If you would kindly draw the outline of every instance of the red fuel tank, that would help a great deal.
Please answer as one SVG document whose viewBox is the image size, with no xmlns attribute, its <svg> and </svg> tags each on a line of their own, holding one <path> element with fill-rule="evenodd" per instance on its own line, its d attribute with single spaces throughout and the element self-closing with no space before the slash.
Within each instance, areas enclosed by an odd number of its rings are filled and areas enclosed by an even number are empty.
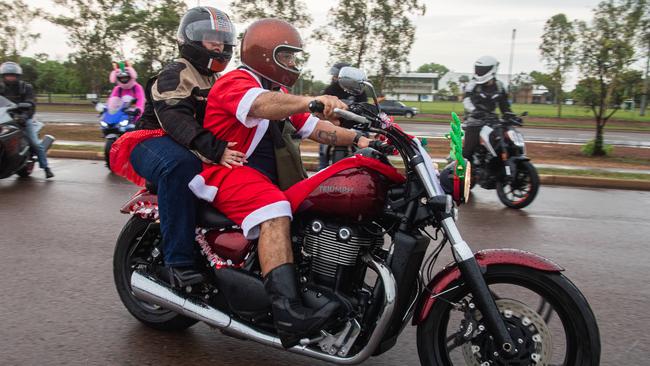
<svg viewBox="0 0 650 366">
<path fill-rule="evenodd" d="M 357 221 L 365 221 L 379 216 L 382 212 L 388 187 L 388 180 L 375 170 L 364 168 L 355 168 L 340 171 L 322 182 L 319 186 L 308 195 L 301 205 L 299 211 L 309 213 L 318 214 Z"/>
</svg>

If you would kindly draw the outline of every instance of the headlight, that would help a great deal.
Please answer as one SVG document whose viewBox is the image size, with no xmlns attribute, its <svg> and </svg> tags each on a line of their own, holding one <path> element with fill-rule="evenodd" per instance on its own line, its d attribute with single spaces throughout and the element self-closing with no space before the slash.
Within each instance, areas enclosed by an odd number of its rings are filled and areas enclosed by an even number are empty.
<svg viewBox="0 0 650 366">
<path fill-rule="evenodd" d="M 128 125 L 129 121 L 128 120 L 124 120 L 120 122 L 119 125 L 123 127 Z"/>
<path fill-rule="evenodd" d="M 108 126 L 108 124 L 106 122 L 102 121 L 100 121 L 100 125 L 105 128 L 109 127 Z"/>
<path fill-rule="evenodd" d="M 516 146 L 520 147 L 524 147 L 525 144 L 524 139 L 522 134 L 516 131 L 512 130 L 507 130 L 506 135 L 510 141 L 512 141 Z"/>
</svg>

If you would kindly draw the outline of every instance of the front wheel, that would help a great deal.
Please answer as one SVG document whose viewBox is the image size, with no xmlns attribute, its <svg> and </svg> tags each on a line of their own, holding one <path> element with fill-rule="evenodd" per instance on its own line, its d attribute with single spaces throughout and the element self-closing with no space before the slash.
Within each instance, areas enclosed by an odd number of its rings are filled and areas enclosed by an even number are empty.
<svg viewBox="0 0 650 366">
<path fill-rule="evenodd" d="M 106 165 L 107 168 L 112 171 L 110 167 L 110 151 L 113 144 L 116 140 L 115 138 L 107 138 L 105 143 L 104 154 L 104 158 Z"/>
<path fill-rule="evenodd" d="M 114 254 L 113 268 L 114 272 L 114 279 L 117 291 L 123 303 L 129 312 L 137 319 L 148 326 L 156 329 L 172 331 L 185 329 L 193 325 L 198 321 L 162 308 L 156 305 L 145 302 L 136 298 L 131 287 L 131 275 L 135 269 L 146 269 L 155 259 L 151 258 L 155 247 L 160 246 L 160 235 L 158 227 L 148 227 L 154 224 L 137 216 L 132 216 L 123 229 L 118 238 Z"/>
<path fill-rule="evenodd" d="M 540 180 L 535 167 L 528 161 L 522 161 L 517 164 L 517 168 L 515 176 L 510 182 L 497 182 L 496 188 L 499 199 L 506 206 L 517 209 L 521 209 L 529 205 L 535 198 L 540 186 Z"/>
<path fill-rule="evenodd" d="M 406 112 L 405 115 L 406 118 L 413 118 L 414 116 L 414 114 L 413 113 L 409 111 L 410 112 Z"/>
<path fill-rule="evenodd" d="M 588 366 L 600 364 L 600 341 L 598 327 L 592 310 L 584 297 L 571 281 L 559 273 L 546 272 L 515 265 L 492 265 L 487 268 L 485 279 L 515 343 L 516 353 L 512 358 L 503 358 L 497 351 L 497 347 L 473 302 L 471 293 L 461 280 L 452 282 L 434 304 L 427 319 L 417 327 L 418 351 L 422 366 L 453 365 L 564 365 Z"/>
</svg>

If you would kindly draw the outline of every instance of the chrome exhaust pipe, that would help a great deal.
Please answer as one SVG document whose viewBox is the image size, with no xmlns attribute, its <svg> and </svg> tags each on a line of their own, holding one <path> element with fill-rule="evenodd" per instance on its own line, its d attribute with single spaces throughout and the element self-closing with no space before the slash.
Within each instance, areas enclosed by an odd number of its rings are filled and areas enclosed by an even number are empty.
<svg viewBox="0 0 650 366">
<path fill-rule="evenodd" d="M 341 357 L 324 353 L 321 350 L 300 345 L 287 349 L 283 348 L 279 338 L 274 335 L 257 330 L 232 318 L 224 313 L 208 305 L 197 300 L 186 298 L 157 279 L 151 276 L 138 271 L 133 272 L 131 279 L 131 286 L 136 298 L 203 322 L 222 330 L 227 334 L 255 341 L 262 344 L 329 362 L 348 365 L 361 363 L 371 356 L 379 344 L 387 326 L 388 326 L 393 314 L 396 297 L 396 287 L 394 278 L 389 268 L 373 259 L 369 254 L 362 258 L 379 276 L 383 282 L 385 293 L 385 305 L 377 322 L 374 330 L 367 344 L 361 351 L 349 357 Z"/>
</svg>

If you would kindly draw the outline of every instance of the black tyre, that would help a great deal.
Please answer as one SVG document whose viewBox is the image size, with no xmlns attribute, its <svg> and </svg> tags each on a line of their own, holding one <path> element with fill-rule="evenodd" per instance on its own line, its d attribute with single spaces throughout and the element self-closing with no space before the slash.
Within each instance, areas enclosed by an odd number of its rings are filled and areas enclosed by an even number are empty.
<svg viewBox="0 0 650 366">
<path fill-rule="evenodd" d="M 499 199 L 506 206 L 517 209 L 521 209 L 529 205 L 533 201 L 537 194 L 540 186 L 540 182 L 538 174 L 534 166 L 528 161 L 518 162 L 516 175 L 511 183 L 497 182 L 496 188 Z"/>
<path fill-rule="evenodd" d="M 104 154 L 104 158 L 106 165 L 107 168 L 112 171 L 110 167 L 110 151 L 113 144 L 116 140 L 115 138 L 108 138 L 105 143 Z"/>
<path fill-rule="evenodd" d="M 413 118 L 414 116 L 414 114 L 412 112 L 408 111 L 405 113 L 405 117 L 408 118 Z"/>
<path fill-rule="evenodd" d="M 133 271 L 140 267 L 145 268 L 149 260 L 156 241 L 159 236 L 158 232 L 152 234 L 148 233 L 143 239 L 144 234 L 151 221 L 145 220 L 137 216 L 132 216 L 126 224 L 118 238 L 114 254 L 113 268 L 115 285 L 122 302 L 130 313 L 137 319 L 148 326 L 159 330 L 172 331 L 182 330 L 194 325 L 197 321 L 168 310 L 163 309 L 158 306 L 140 300 L 135 297 L 131 288 L 131 276 Z"/>
<path fill-rule="evenodd" d="M 23 178 L 30 176 L 33 171 L 34 165 L 35 167 L 35 162 L 31 160 L 30 159 L 25 166 L 16 172 L 17 175 Z"/>
<path fill-rule="evenodd" d="M 462 281 L 455 281 L 448 286 L 449 291 L 438 298 L 425 321 L 417 328 L 417 343 L 421 364 L 426 366 L 441 365 L 557 365 L 584 366 L 599 365 L 601 347 L 598 327 L 592 310 L 584 297 L 574 284 L 560 273 L 545 272 L 514 265 L 494 265 L 487 268 L 485 278 L 510 331 L 518 353 L 514 358 L 505 360 L 493 355 L 497 347 L 492 341 L 489 332 L 481 322 L 480 312 L 474 308 L 467 286 L 463 286 Z M 474 321 L 469 328 L 469 317 Z"/>
</svg>

